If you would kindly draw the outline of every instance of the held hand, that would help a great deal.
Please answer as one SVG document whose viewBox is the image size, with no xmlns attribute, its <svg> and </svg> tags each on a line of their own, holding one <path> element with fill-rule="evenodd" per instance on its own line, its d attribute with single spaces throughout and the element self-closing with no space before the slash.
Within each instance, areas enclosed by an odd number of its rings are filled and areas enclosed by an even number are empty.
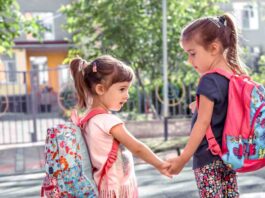
<svg viewBox="0 0 265 198">
<path fill-rule="evenodd" d="M 158 167 L 157 168 L 161 174 L 162 174 L 170 178 L 172 178 L 172 173 L 171 175 L 169 171 L 171 164 L 167 162 L 162 162 L 164 163 L 160 163 L 162 164 Z"/>
<path fill-rule="evenodd" d="M 192 113 L 194 113 L 196 108 L 196 101 L 194 101 L 190 103 L 189 106 L 190 109 Z"/>
<path fill-rule="evenodd" d="M 185 166 L 185 162 L 179 157 L 175 157 L 177 158 L 172 158 L 166 161 L 169 162 L 171 165 L 169 169 L 169 173 L 172 174 L 179 174 L 184 167 Z"/>
</svg>

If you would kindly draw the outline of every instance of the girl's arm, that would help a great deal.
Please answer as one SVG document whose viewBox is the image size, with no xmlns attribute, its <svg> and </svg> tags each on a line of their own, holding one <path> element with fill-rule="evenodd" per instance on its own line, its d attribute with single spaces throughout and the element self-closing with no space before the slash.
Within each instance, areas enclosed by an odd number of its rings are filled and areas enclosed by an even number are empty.
<svg viewBox="0 0 265 198">
<path fill-rule="evenodd" d="M 122 144 L 135 155 L 148 163 L 152 165 L 156 168 L 163 174 L 169 177 L 171 177 L 171 175 L 169 174 L 167 169 L 169 168 L 170 164 L 162 160 L 156 155 L 152 152 L 150 148 L 130 134 L 124 125 L 125 124 L 120 124 L 115 126 L 110 130 L 110 132 L 116 140 L 117 139 L 121 144 Z"/>
<path fill-rule="evenodd" d="M 209 99 L 205 96 L 204 95 L 200 95 L 199 99 L 199 103 L 198 116 L 196 121 L 192 129 L 190 137 L 187 144 L 184 149 L 180 157 L 174 159 L 168 160 L 172 163 L 170 170 L 171 173 L 177 174 L 181 171 L 184 166 L 190 159 L 193 155 L 202 141 L 210 124 L 212 116 L 214 106 L 214 102 Z"/>
</svg>

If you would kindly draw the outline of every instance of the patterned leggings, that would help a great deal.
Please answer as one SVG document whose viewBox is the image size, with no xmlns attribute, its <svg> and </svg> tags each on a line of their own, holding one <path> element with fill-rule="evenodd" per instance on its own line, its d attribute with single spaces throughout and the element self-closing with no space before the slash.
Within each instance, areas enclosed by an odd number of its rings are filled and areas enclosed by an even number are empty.
<svg viewBox="0 0 265 198">
<path fill-rule="evenodd" d="M 239 193 L 237 183 L 236 172 L 234 171 L 224 164 L 222 160 L 216 160 L 214 162 L 197 169 L 194 170 L 195 177 L 199 191 L 200 197 L 205 198 L 231 198 L 237 198 L 239 197 Z"/>
</svg>

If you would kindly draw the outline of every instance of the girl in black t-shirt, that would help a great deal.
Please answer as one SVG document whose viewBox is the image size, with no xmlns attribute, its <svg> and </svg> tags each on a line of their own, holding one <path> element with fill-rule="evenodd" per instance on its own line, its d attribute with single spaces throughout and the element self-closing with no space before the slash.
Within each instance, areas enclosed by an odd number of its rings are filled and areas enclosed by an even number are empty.
<svg viewBox="0 0 265 198">
<path fill-rule="evenodd" d="M 222 141 L 222 136 L 226 115 L 228 99 L 228 88 L 229 80 L 218 74 L 214 73 L 206 74 L 206 73 L 215 69 L 221 69 L 230 73 L 234 72 L 240 75 L 246 73 L 244 68 L 240 67 L 238 55 L 237 42 L 237 33 L 234 22 L 229 14 L 224 14 L 223 16 L 217 17 L 206 17 L 195 20 L 183 29 L 180 42 L 183 49 L 188 55 L 188 61 L 201 76 L 196 94 L 200 108 L 194 112 L 191 134 L 189 140 L 182 153 L 179 157 L 167 160 L 171 163 L 170 172 L 177 175 L 183 168 L 193 155 L 193 167 L 198 188 L 201 197 L 239 197 L 236 174 L 232 169 L 225 165 L 219 156 L 213 155 L 208 149 L 208 143 L 205 137 L 207 129 L 211 125 L 216 139 L 220 145 Z"/>
</svg>

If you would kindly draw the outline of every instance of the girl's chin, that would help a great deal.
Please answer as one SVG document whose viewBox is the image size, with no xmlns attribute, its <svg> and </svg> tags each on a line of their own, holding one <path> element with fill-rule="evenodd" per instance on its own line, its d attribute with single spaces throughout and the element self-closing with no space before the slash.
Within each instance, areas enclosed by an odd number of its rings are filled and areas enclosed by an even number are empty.
<svg viewBox="0 0 265 198">
<path fill-rule="evenodd" d="M 117 107 L 115 108 L 111 108 L 108 110 L 113 111 L 120 111 L 122 107 Z"/>
<path fill-rule="evenodd" d="M 109 107 L 110 111 L 120 111 L 124 105 L 126 103 L 121 103 L 123 104 L 120 104 L 114 107 L 110 107 L 110 109 Z"/>
</svg>

